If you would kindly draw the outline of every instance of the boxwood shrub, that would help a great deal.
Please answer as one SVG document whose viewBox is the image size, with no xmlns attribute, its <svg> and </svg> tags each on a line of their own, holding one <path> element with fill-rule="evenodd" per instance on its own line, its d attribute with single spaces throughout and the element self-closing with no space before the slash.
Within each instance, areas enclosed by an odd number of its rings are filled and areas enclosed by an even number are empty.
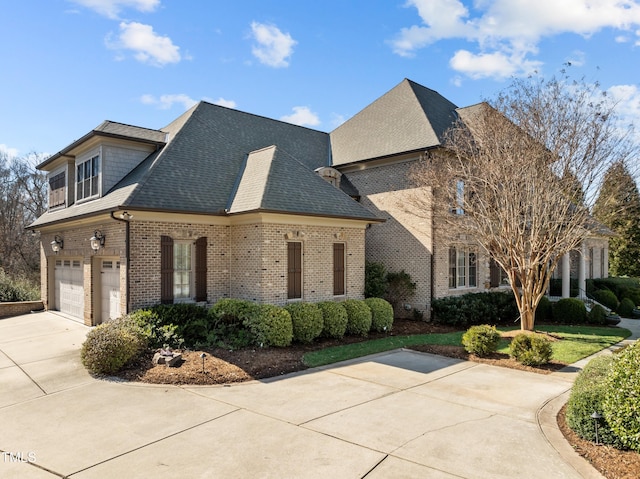
<svg viewBox="0 0 640 479">
<path fill-rule="evenodd" d="M 346 310 L 348 319 L 346 333 L 352 335 L 367 336 L 371 328 L 372 320 L 372 314 L 370 309 L 363 300 L 347 299 L 341 303 Z"/>
<path fill-rule="evenodd" d="M 501 337 L 495 326 L 483 325 L 477 325 L 469 328 L 462 336 L 462 343 L 466 351 L 477 356 L 486 356 L 495 352 L 496 352 Z"/>
<path fill-rule="evenodd" d="M 618 306 L 619 302 L 615 294 L 611 290 L 607 289 L 601 289 L 593 292 L 592 295 L 594 300 L 608 308 L 614 311 Z"/>
<path fill-rule="evenodd" d="M 132 312 L 128 316 L 129 320 L 136 325 L 145 337 L 148 347 L 153 348 L 169 347 L 174 348 L 179 348 L 184 344 L 184 339 L 178 332 L 178 326 L 170 323 L 164 325 L 158 314 L 152 310 L 148 309 L 141 309 Z"/>
<path fill-rule="evenodd" d="M 324 324 L 322 312 L 318 306 L 313 303 L 297 302 L 286 305 L 285 308 L 289 313 L 291 317 L 293 330 L 293 340 L 304 343 L 310 343 L 322 333 Z"/>
<path fill-rule="evenodd" d="M 640 343 L 636 342 L 616 355 L 610 373 L 607 377 L 605 397 L 603 403 L 604 416 L 611 429 L 625 446 L 640 453 L 640 415 L 639 410 L 640 400 Z"/>
<path fill-rule="evenodd" d="M 581 324 L 586 322 L 587 311 L 584 302 L 576 298 L 562 298 L 553 305 L 553 318 L 556 322 L 568 324 Z"/>
<path fill-rule="evenodd" d="M 452 296 L 432 300 L 433 319 L 438 322 L 455 326 L 468 326 L 476 324 L 511 324 L 520 317 L 512 290 L 495 292 L 469 293 L 459 296 Z"/>
<path fill-rule="evenodd" d="M 316 303 L 323 315 L 323 327 L 322 336 L 339 339 L 343 337 L 346 331 L 348 319 L 345 307 L 340 303 L 329 301 Z"/>
<path fill-rule="evenodd" d="M 595 439 L 595 425 L 594 420 L 591 416 L 595 411 L 604 415 L 603 403 L 607 389 L 607 377 L 611 370 L 614 360 L 612 356 L 598 356 L 590 361 L 579 374 L 573 385 L 566 409 L 566 421 L 571 429 L 584 439 L 592 441 Z M 621 447 L 622 443 L 612 431 L 604 416 L 598 426 L 598 433 L 600 441 L 605 444 Z"/>
<path fill-rule="evenodd" d="M 599 304 L 595 304 L 588 313 L 587 318 L 587 322 L 591 324 L 602 325 L 607 325 L 607 313 L 603 307 Z"/>
<path fill-rule="evenodd" d="M 543 296 L 540 300 L 536 309 L 535 316 L 535 321 L 546 321 L 552 319 L 552 304 L 547 296 Z"/>
<path fill-rule="evenodd" d="M 255 314 L 254 314 L 244 322 L 253 336 L 256 345 L 263 347 L 273 346 L 284 347 L 291 345 L 293 337 L 293 327 L 291 317 L 287 310 L 278 306 L 267 304 L 262 304 L 257 306 Z"/>
<path fill-rule="evenodd" d="M 394 319 L 394 313 L 392 305 L 387 301 L 381 298 L 375 298 L 371 297 L 364 300 L 364 301 L 370 309 L 372 314 L 371 331 L 380 332 L 390 332 L 392 328 Z"/>
<path fill-rule="evenodd" d="M 81 361 L 88 371 L 94 374 L 112 374 L 118 371 L 127 363 L 139 355 L 146 347 L 145 335 L 136 323 L 125 317 L 104 323 L 89 331 L 81 349 Z"/>
<path fill-rule="evenodd" d="M 214 322 L 220 321 L 227 324 L 241 324 L 250 317 L 254 316 L 257 312 L 258 307 L 257 303 L 246 300 L 228 298 L 224 298 L 219 300 L 209 309 L 208 314 L 211 320 Z"/>
<path fill-rule="evenodd" d="M 522 333 L 515 336 L 510 343 L 509 351 L 509 355 L 523 365 L 536 366 L 545 364 L 550 361 L 552 354 L 552 350 L 550 342 L 545 336 L 534 333 Z"/>
<path fill-rule="evenodd" d="M 205 343 L 212 325 L 208 317 L 207 309 L 195 304 L 185 303 L 178 304 L 164 305 L 164 304 L 153 306 L 150 310 L 158 315 L 160 325 L 175 325 L 177 334 L 184 339 L 185 346 L 194 346 Z"/>
<path fill-rule="evenodd" d="M 633 310 L 635 309 L 635 305 L 633 301 L 628 298 L 624 298 L 620 303 L 616 311 L 621 317 L 628 318 L 633 318 Z"/>
</svg>

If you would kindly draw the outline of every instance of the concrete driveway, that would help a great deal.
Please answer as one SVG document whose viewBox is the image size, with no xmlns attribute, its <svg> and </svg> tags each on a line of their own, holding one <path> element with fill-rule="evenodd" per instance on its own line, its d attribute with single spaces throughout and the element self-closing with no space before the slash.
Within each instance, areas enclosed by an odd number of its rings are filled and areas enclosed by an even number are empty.
<svg viewBox="0 0 640 479">
<path fill-rule="evenodd" d="M 39 313 L 0 320 L 0 478 L 142 478 L 165 477 L 206 478 L 517 478 L 592 478 L 602 477 L 567 445 L 555 425 L 555 415 L 566 399 L 577 368 L 550 375 L 540 375 L 403 350 L 386 353 L 271 380 L 227 386 L 154 386 L 93 379 L 79 363 L 79 348 L 89 328 L 53 313 Z"/>
</svg>

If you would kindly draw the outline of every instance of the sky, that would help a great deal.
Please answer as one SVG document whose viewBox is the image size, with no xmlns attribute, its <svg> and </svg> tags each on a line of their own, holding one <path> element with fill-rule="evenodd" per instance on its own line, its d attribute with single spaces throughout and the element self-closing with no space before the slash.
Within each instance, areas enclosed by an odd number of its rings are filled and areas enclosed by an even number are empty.
<svg viewBox="0 0 640 479">
<path fill-rule="evenodd" d="M 0 0 L 0 151 L 12 156 L 56 153 L 106 120 L 160 129 L 200 100 L 329 132 L 406 78 L 435 90 L 460 107 L 493 98 L 515 78 L 536 74 L 549 78 L 564 69 L 576 78 L 599 83 L 618 103 L 618 114 L 640 126 L 640 0 L 174 0 Z"/>
</svg>

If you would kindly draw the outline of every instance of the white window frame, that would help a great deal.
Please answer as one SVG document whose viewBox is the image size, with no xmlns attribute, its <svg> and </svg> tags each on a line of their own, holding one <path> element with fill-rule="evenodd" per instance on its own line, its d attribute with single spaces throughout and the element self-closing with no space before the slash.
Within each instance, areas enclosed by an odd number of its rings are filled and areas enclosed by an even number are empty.
<svg viewBox="0 0 640 479">
<path fill-rule="evenodd" d="M 463 246 L 451 246 L 449 249 L 449 274 L 448 278 L 449 284 L 449 289 L 478 289 L 479 270 L 478 251 L 477 247 Z M 455 252 L 455 260 L 452 253 Z M 472 282 L 476 284 L 471 285 Z M 454 280 L 452 285 L 452 279 Z"/>
<path fill-rule="evenodd" d="M 174 303 L 187 302 L 195 301 L 195 246 L 193 241 L 187 240 L 174 240 L 173 249 L 173 289 Z M 186 270 L 181 263 L 182 255 L 181 251 L 188 251 L 189 257 L 188 261 L 189 266 Z M 178 286 L 178 278 L 184 274 L 188 282 L 181 281 Z M 184 292 L 184 286 L 188 287 L 185 296 Z"/>
<path fill-rule="evenodd" d="M 76 202 L 81 202 L 97 198 L 101 196 L 102 176 L 102 153 L 101 148 L 75 162 L 75 194 Z M 94 162 L 94 159 L 97 163 L 97 175 L 91 174 L 89 186 L 89 195 L 84 196 L 84 185 L 87 180 L 84 176 L 84 165 L 88 162 Z M 80 182 L 78 172 L 81 165 L 83 169 L 83 178 Z M 93 173 L 93 164 L 90 164 L 91 173 Z"/>
</svg>

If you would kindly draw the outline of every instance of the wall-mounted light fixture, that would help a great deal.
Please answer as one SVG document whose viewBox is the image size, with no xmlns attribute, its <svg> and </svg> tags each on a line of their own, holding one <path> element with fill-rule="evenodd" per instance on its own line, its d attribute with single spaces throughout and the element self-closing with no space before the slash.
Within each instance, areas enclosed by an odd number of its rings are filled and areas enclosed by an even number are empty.
<svg viewBox="0 0 640 479">
<path fill-rule="evenodd" d="M 95 235 L 90 238 L 90 245 L 93 251 L 96 252 L 102 247 L 104 247 L 105 241 L 105 235 L 103 235 L 100 231 L 96 230 L 93 234 Z"/>
<path fill-rule="evenodd" d="M 131 220 L 133 217 L 133 215 L 132 215 L 126 211 L 123 211 L 118 215 L 120 219 L 125 220 Z"/>
<path fill-rule="evenodd" d="M 63 249 L 63 240 L 60 236 L 56 235 L 55 234 L 54 240 L 50 242 L 53 252 L 56 254 L 61 250 Z"/>
</svg>

